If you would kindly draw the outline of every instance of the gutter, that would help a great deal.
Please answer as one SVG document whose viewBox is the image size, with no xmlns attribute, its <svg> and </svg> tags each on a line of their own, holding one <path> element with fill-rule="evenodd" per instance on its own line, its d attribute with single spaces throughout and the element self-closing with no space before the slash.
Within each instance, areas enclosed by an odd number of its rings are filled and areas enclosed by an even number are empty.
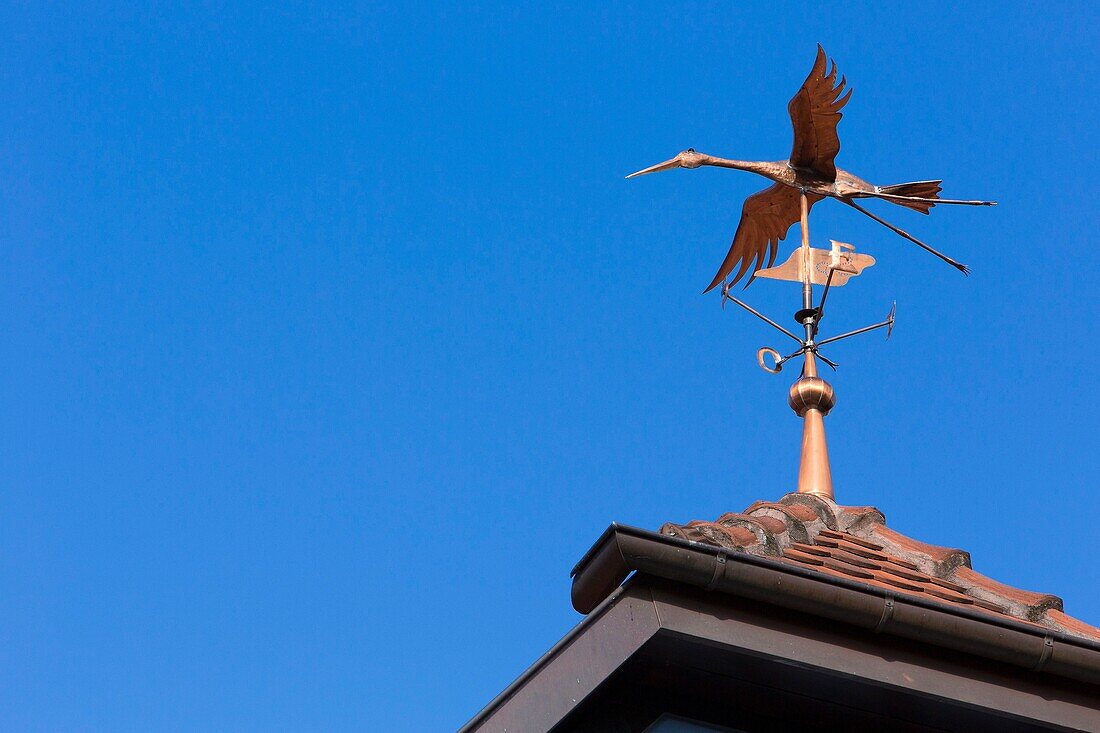
<svg viewBox="0 0 1100 733">
<path fill-rule="evenodd" d="M 573 569 L 572 602 L 575 609 L 586 615 L 612 594 L 632 571 L 775 605 L 889 635 L 931 644 L 1028 669 L 1100 685 L 1100 644 L 1008 617 L 962 608 L 950 607 L 900 592 L 896 594 L 859 583 L 788 565 L 775 560 L 613 523 Z"/>
</svg>

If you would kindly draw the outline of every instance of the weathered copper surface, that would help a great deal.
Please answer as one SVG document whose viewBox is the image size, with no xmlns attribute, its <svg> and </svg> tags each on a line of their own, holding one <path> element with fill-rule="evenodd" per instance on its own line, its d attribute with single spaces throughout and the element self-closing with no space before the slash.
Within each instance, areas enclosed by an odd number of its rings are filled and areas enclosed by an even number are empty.
<svg viewBox="0 0 1100 733">
<path fill-rule="evenodd" d="M 961 550 L 926 544 L 905 536 L 886 526 L 884 514 L 873 507 L 844 507 L 823 496 L 792 492 L 776 502 L 756 502 L 742 513 L 727 513 L 715 521 L 693 521 L 683 525 L 666 523 L 660 533 L 779 560 L 828 575 L 853 580 L 897 594 L 910 594 L 950 606 L 962 606 L 994 614 L 1000 614 L 1047 628 L 1100 642 L 1100 629 L 1065 614 L 1062 600 L 1053 595 L 1028 591 L 1002 584 L 973 570 L 969 553 Z"/>
<path fill-rule="evenodd" d="M 872 256 L 862 253 L 856 253 L 852 245 L 831 240 L 833 246 L 830 250 L 810 248 L 811 263 L 810 267 L 811 283 L 817 285 L 825 285 L 829 278 L 830 270 L 834 270 L 830 287 L 841 287 L 852 277 L 859 275 L 865 268 L 875 265 L 875 260 Z M 778 280 L 800 282 L 802 278 L 802 254 L 800 250 L 795 250 L 784 264 L 759 270 L 755 276 Z"/>
<path fill-rule="evenodd" d="M 825 415 L 835 406 L 836 400 L 834 391 L 831 385 L 820 377 L 804 375 L 791 386 L 788 397 L 788 403 L 798 416 L 802 417 L 809 411 L 813 410 Z"/>
<path fill-rule="evenodd" d="M 883 186 L 877 186 L 835 166 L 834 160 L 840 149 L 837 126 L 842 116 L 840 111 L 852 95 L 843 76 L 838 82 L 835 61 L 830 71 L 828 58 L 819 44 L 816 62 L 807 78 L 788 106 L 794 132 L 794 145 L 789 159 L 775 162 L 747 161 L 720 158 L 697 152 L 690 148 L 669 160 L 631 174 L 628 178 L 675 168 L 722 167 L 752 172 L 773 180 L 775 184 L 745 200 L 740 222 L 729 251 L 713 280 L 704 292 L 709 291 L 737 269 L 732 282 L 736 282 L 751 270 L 750 282 L 761 267 L 771 267 L 777 255 L 779 241 L 783 240 L 792 224 L 799 220 L 799 191 L 805 192 L 809 207 L 826 197 L 838 199 L 944 260 L 964 273 L 969 272 L 966 266 L 940 253 L 906 232 L 888 223 L 854 203 L 853 198 L 877 198 L 927 214 L 936 204 L 995 205 L 992 201 L 939 199 L 940 181 L 922 181 Z"/>
<path fill-rule="evenodd" d="M 818 377 L 814 352 L 806 351 L 802 376 L 791 386 L 788 397 L 788 404 L 803 421 L 803 428 L 797 489 L 799 493 L 816 495 L 833 500 L 834 492 L 823 417 L 835 406 L 836 399 L 834 390 L 829 383 Z"/>
<path fill-rule="evenodd" d="M 798 492 L 833 499 L 834 493 L 823 417 L 835 406 L 835 394 L 830 384 L 818 377 L 816 361 L 816 347 L 813 342 L 822 310 L 812 308 L 812 252 L 810 247 L 808 217 L 809 207 L 809 194 L 800 190 L 800 227 L 801 231 L 800 260 L 800 279 L 802 284 L 803 308 L 797 315 L 802 317 L 805 330 L 803 373 L 789 391 L 788 403 L 803 420 L 803 428 L 798 483 Z"/>
</svg>

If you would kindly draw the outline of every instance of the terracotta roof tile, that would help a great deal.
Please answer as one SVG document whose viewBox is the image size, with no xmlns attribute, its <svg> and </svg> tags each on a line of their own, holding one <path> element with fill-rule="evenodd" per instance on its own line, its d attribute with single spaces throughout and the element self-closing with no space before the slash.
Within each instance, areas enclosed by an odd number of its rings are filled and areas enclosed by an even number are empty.
<svg viewBox="0 0 1100 733">
<path fill-rule="evenodd" d="M 921 582 L 930 582 L 933 577 L 924 573 L 897 566 L 897 563 L 889 562 L 883 564 L 882 568 L 884 572 L 910 581 Z"/>
<path fill-rule="evenodd" d="M 788 531 L 787 528 L 788 525 L 781 520 L 773 517 L 764 516 L 754 517 L 767 531 L 778 534 Z"/>
<path fill-rule="evenodd" d="M 883 550 L 883 546 L 878 544 L 861 539 L 852 535 L 830 530 L 824 530 L 820 532 L 820 536 L 843 540 L 850 543 L 855 544 L 870 550 L 877 551 Z"/>
<path fill-rule="evenodd" d="M 899 577 L 887 575 L 881 575 L 877 578 L 882 582 L 912 592 L 919 593 L 923 591 L 924 586 L 916 582 L 911 582 Z"/>
<path fill-rule="evenodd" d="M 824 564 L 827 553 L 823 556 L 816 553 L 803 552 L 792 547 L 784 553 L 784 557 L 790 558 L 799 562 L 811 565 L 820 566 Z"/>
<path fill-rule="evenodd" d="M 994 602 L 1005 602 L 1012 607 L 1016 607 L 1031 620 L 1037 620 L 1051 609 L 1062 611 L 1063 603 L 1061 599 L 1053 595 L 1027 591 L 1003 584 L 976 572 L 969 567 L 959 567 L 952 573 L 953 579 L 968 589 L 975 597 Z"/>
<path fill-rule="evenodd" d="M 874 526 L 869 529 L 868 534 L 883 545 L 883 548 L 892 554 L 908 560 L 918 565 L 919 569 L 934 575 L 948 572 L 956 567 L 970 564 L 969 554 L 961 550 L 932 545 L 915 540 L 890 529 L 883 524 Z"/>
<path fill-rule="evenodd" d="M 929 583 L 923 588 L 924 592 L 942 599 L 964 604 L 967 605 L 973 605 L 975 599 L 951 591 L 939 588 Z"/>
<path fill-rule="evenodd" d="M 914 571 L 918 571 L 920 570 L 919 566 L 915 563 L 895 557 L 890 557 L 889 561 L 891 565 Z"/>
<path fill-rule="evenodd" d="M 931 577 L 929 582 L 946 589 L 951 590 L 957 593 L 965 594 L 967 589 L 963 587 L 940 578 Z"/>
<path fill-rule="evenodd" d="M 810 554 L 816 556 L 826 557 L 830 554 L 828 550 L 816 546 L 799 543 L 792 543 L 789 549 L 801 551 L 804 554 Z"/>
<path fill-rule="evenodd" d="M 1045 614 L 1066 630 L 1079 636 L 1093 638 L 1100 638 L 1100 629 L 1077 619 L 1069 616 L 1057 609 L 1049 609 Z"/>
<path fill-rule="evenodd" d="M 727 513 L 714 522 L 696 520 L 683 525 L 668 523 L 660 530 L 665 534 L 745 552 L 773 557 L 793 566 L 831 576 L 957 608 L 969 608 L 1010 617 L 1061 632 L 1100 641 L 1100 629 L 1064 614 L 1061 599 L 1055 596 L 1018 589 L 988 578 L 972 570 L 970 555 L 966 551 L 922 543 L 886 527 L 884 514 L 872 507 L 843 507 L 828 499 L 806 494 L 788 494 L 776 502 L 757 501 L 742 513 Z"/>
<path fill-rule="evenodd" d="M 823 561 L 824 566 L 836 571 L 859 578 L 872 579 L 876 577 L 874 573 L 863 570 L 848 563 L 831 558 L 827 558 Z"/>
<path fill-rule="evenodd" d="M 880 570 L 882 569 L 882 563 L 850 553 L 838 548 L 835 552 L 830 554 L 833 558 L 861 568 Z"/>
</svg>

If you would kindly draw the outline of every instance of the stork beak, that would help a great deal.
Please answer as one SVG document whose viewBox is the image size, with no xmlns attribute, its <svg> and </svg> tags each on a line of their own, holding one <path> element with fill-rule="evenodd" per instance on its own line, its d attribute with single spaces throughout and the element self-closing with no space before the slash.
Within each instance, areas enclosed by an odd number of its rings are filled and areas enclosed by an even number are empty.
<svg viewBox="0 0 1100 733">
<path fill-rule="evenodd" d="M 628 179 L 652 173 L 671 169 L 681 167 L 681 156 L 679 155 L 672 159 L 635 172 L 625 177 Z"/>
</svg>

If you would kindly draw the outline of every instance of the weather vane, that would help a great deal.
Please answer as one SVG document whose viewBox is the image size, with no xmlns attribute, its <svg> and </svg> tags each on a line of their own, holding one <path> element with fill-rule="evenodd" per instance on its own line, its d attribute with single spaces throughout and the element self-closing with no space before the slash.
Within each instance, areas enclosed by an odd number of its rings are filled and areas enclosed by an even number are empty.
<svg viewBox="0 0 1100 733">
<path fill-rule="evenodd" d="M 816 358 L 835 369 L 838 365 L 818 352 L 822 346 L 883 327 L 892 332 L 895 307 L 882 322 L 824 339 L 817 339 L 829 292 L 875 263 L 871 256 L 855 253 L 853 245 L 833 240 L 831 250 L 810 248 L 808 213 L 813 205 L 827 196 L 846 204 L 912 242 L 968 275 L 968 268 L 855 203 L 854 199 L 877 198 L 926 214 L 937 204 L 992 206 L 993 201 L 939 199 L 941 180 L 922 181 L 885 186 L 873 185 L 835 166 L 834 160 L 841 147 L 836 128 L 842 116 L 840 112 L 852 95 L 842 75 L 838 84 L 835 61 L 831 67 L 820 44 L 812 71 L 787 107 L 794 129 L 794 145 L 789 161 L 766 162 L 722 159 L 689 149 L 667 161 L 633 173 L 628 178 L 679 167 L 691 169 L 712 166 L 750 171 L 775 181 L 773 185 L 749 197 L 744 203 L 741 219 L 727 256 L 704 292 L 708 292 L 738 269 L 722 290 L 723 302 L 732 301 L 798 343 L 798 349 L 784 356 L 770 346 L 759 349 L 757 356 L 760 366 L 770 373 L 779 373 L 787 360 L 803 355 L 802 374 L 789 391 L 788 404 L 804 422 L 798 492 L 834 497 L 823 420 L 835 404 L 834 389 L 817 375 Z M 794 316 L 805 332 L 800 337 L 729 293 L 730 288 L 748 273 L 746 286 L 757 277 L 801 282 L 802 306 Z M 801 223 L 801 246 L 781 266 L 773 267 L 780 243 L 795 222 Z M 819 305 L 813 306 L 814 284 L 824 286 Z"/>
</svg>

